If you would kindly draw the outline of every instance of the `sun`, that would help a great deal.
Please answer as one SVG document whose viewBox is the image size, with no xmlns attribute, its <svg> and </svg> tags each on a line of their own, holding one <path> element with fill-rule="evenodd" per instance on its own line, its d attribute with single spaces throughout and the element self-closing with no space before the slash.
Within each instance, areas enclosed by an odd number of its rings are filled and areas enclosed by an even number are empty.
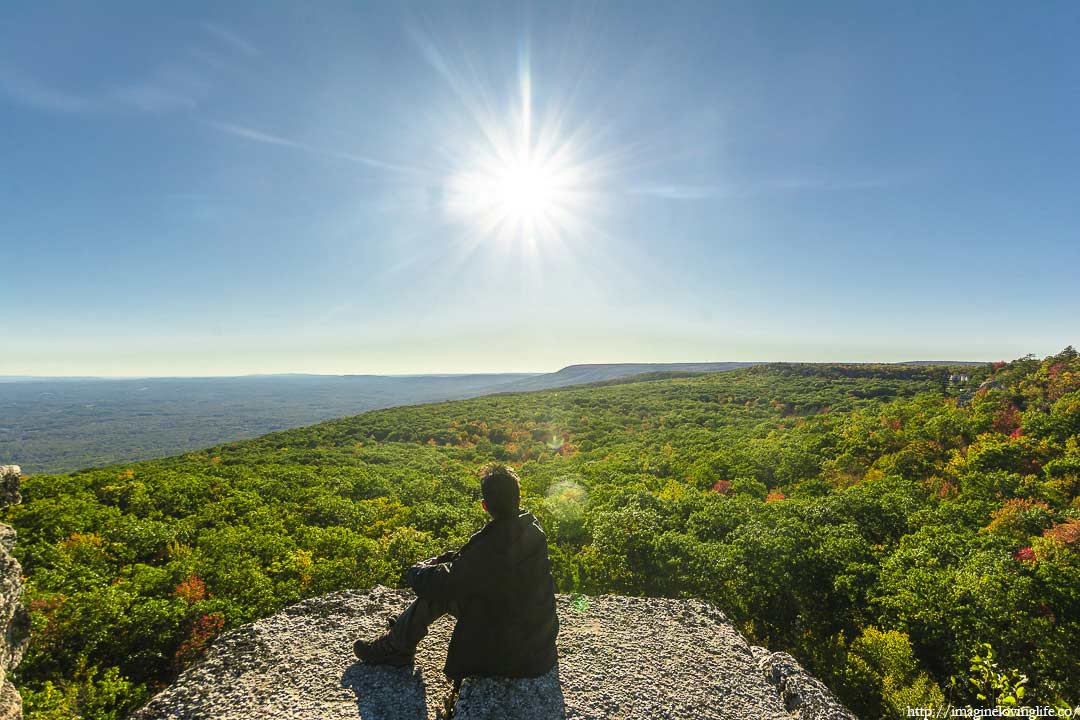
<svg viewBox="0 0 1080 720">
<path fill-rule="evenodd" d="M 512 154 L 496 153 L 480 162 L 473 169 L 454 175 L 449 184 L 449 206 L 467 221 L 479 224 L 481 228 L 494 233 L 514 230 L 527 234 L 534 234 L 566 222 L 576 201 L 575 194 L 582 192 L 574 167 L 560 162 L 557 156 L 538 156 L 524 148 Z"/>
<path fill-rule="evenodd" d="M 493 189 L 492 203 L 497 206 L 502 214 L 520 220 L 527 220 L 550 213 L 558 200 L 559 180 L 558 173 L 543 163 L 525 158 L 504 168 Z"/>
<path fill-rule="evenodd" d="M 486 120 L 481 128 L 480 141 L 470 147 L 446 182 L 446 208 L 456 218 L 473 229 L 475 234 L 486 239 L 521 240 L 533 244 L 567 238 L 581 232 L 583 211 L 587 206 L 591 189 L 587 164 L 577 159 L 573 143 L 559 136 L 554 128 L 541 126 L 535 132 L 530 85 L 527 74 L 521 82 L 521 107 L 503 123 L 493 119 Z"/>
</svg>

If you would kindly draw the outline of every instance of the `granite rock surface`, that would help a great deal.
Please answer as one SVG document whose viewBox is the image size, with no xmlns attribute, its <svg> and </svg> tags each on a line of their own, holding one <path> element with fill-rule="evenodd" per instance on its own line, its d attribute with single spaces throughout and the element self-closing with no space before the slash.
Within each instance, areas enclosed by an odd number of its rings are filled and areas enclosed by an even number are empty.
<svg viewBox="0 0 1080 720">
<path fill-rule="evenodd" d="M 387 617 L 399 613 L 410 601 L 411 593 L 379 587 L 366 591 L 344 591 L 305 601 L 267 618 L 221 635 L 205 657 L 133 716 L 136 720 L 298 718 L 389 720 L 428 720 L 437 718 L 521 720 L 631 718 L 658 720 L 791 720 L 795 718 L 853 718 L 819 682 L 822 698 L 802 690 L 805 672 L 797 676 L 778 654 L 751 647 L 722 612 L 700 601 L 610 596 L 557 598 L 560 625 L 558 666 L 542 677 L 522 680 L 491 678 L 466 679 L 456 697 L 442 670 L 453 619 L 441 618 L 418 648 L 415 667 L 406 668 L 371 667 L 354 661 L 350 646 L 359 637 L 373 637 L 385 630 Z"/>
</svg>

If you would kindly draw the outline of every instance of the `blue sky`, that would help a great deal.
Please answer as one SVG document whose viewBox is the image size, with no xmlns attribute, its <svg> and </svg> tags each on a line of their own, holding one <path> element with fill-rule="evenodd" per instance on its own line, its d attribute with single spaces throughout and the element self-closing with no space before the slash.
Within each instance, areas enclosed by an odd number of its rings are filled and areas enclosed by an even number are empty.
<svg viewBox="0 0 1080 720">
<path fill-rule="evenodd" d="M 386 373 L 549 370 L 580 361 L 997 359 L 1054 352 L 1080 340 L 1080 9 L 1076 3 L 537 3 L 72 3 L 14 2 L 0 8 L 0 318 L 5 340 L 0 375 L 212 375 L 269 372 Z"/>
</svg>

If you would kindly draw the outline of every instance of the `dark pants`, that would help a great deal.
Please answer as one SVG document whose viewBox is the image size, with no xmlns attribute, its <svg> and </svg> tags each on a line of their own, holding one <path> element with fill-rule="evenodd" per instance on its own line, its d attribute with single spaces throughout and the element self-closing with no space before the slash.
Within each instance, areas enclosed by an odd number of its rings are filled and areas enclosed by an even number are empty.
<svg viewBox="0 0 1080 720">
<path fill-rule="evenodd" d="M 397 647 L 404 649 L 413 649 L 426 636 L 429 626 L 440 617 L 447 613 L 457 618 L 457 610 L 454 603 L 427 599 L 418 596 L 397 618 L 390 631 L 390 636 Z"/>
</svg>

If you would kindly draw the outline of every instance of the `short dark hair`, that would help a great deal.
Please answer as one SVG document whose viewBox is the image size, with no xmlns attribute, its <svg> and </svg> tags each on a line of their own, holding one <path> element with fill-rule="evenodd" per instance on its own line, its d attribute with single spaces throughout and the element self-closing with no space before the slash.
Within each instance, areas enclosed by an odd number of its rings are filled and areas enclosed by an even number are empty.
<svg viewBox="0 0 1080 720">
<path fill-rule="evenodd" d="M 479 472 L 482 496 L 489 512 L 495 519 L 511 517 L 517 514 L 520 500 L 520 481 L 518 476 L 511 467 L 494 463 L 484 466 Z"/>
</svg>

